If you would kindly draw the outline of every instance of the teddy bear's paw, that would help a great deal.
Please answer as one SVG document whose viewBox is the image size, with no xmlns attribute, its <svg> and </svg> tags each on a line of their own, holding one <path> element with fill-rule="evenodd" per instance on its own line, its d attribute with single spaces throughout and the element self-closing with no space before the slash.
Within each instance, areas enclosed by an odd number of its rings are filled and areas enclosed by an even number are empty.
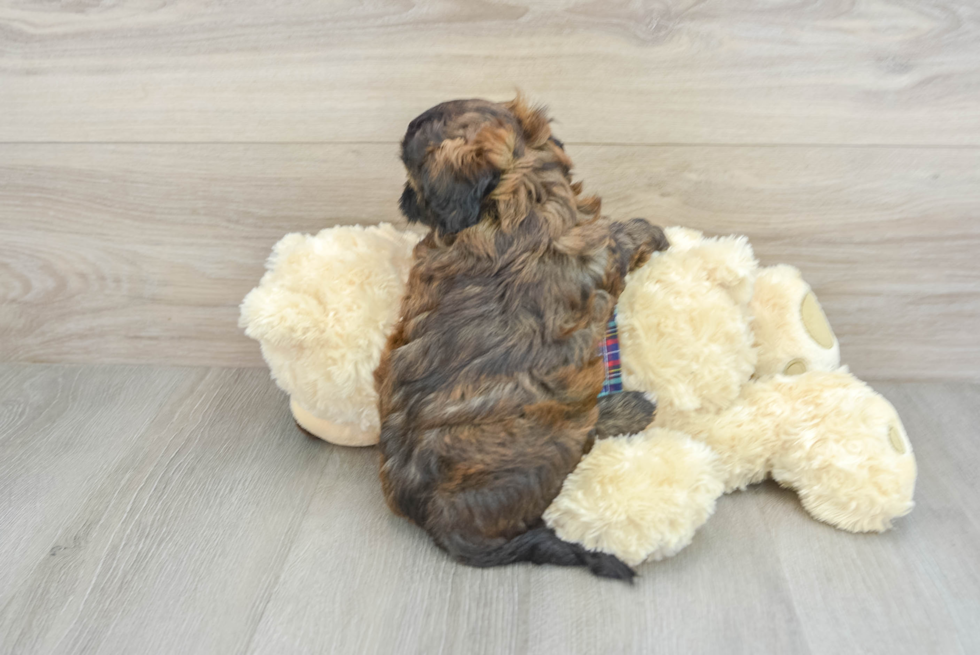
<svg viewBox="0 0 980 655">
<path fill-rule="evenodd" d="M 765 268 L 758 275 L 751 304 L 754 331 L 759 354 L 756 375 L 761 376 L 778 374 L 798 375 L 811 371 L 833 371 L 840 365 L 839 343 L 815 294 L 796 268 L 788 265 L 778 265 Z"/>
<path fill-rule="evenodd" d="M 592 450 L 565 481 L 561 492 L 544 514 L 545 521 L 564 540 L 579 543 L 589 549 L 614 554 L 632 567 L 648 559 L 657 560 L 675 554 L 690 543 L 696 531 L 713 513 L 716 501 L 724 490 L 717 456 L 711 449 L 680 432 L 652 427 L 639 435 L 612 438 L 596 442 Z"/>
</svg>

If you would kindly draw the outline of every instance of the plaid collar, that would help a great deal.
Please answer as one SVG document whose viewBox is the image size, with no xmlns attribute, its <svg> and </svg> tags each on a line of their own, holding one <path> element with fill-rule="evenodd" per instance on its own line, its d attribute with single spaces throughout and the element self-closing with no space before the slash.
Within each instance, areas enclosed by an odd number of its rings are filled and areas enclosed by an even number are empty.
<svg viewBox="0 0 980 655">
<path fill-rule="evenodd" d="M 615 309 L 606 327 L 605 339 L 599 344 L 599 352 L 603 359 L 605 376 L 602 389 L 598 397 L 601 397 L 623 391 L 620 356 L 619 340 Z"/>
</svg>

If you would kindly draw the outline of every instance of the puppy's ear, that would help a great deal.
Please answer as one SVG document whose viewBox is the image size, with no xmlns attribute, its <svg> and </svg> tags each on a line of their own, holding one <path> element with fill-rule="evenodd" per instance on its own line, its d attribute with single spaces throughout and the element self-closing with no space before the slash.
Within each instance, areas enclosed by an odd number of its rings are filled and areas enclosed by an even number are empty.
<svg viewBox="0 0 980 655">
<path fill-rule="evenodd" d="M 444 234 L 453 234 L 478 223 L 488 207 L 486 203 L 488 197 L 500 180 L 500 171 L 489 167 L 485 167 L 463 176 L 448 168 L 434 174 L 424 175 L 422 181 L 422 189 L 425 205 L 420 221 Z"/>
<path fill-rule="evenodd" d="M 408 136 L 403 146 L 403 158 L 409 171 L 410 180 L 401 198 L 401 210 L 409 221 L 422 223 L 442 234 L 453 234 L 478 223 L 490 208 L 489 196 L 499 182 L 502 170 L 512 160 L 515 138 L 513 126 L 490 120 L 475 128 L 471 123 L 455 131 L 452 124 L 431 133 L 423 128 Z M 462 132 L 461 136 L 438 139 L 447 133 Z"/>
<path fill-rule="evenodd" d="M 403 193 L 400 199 L 400 209 L 402 213 L 410 223 L 422 222 L 422 211 L 419 205 L 417 194 L 410 184 L 406 183 Z"/>
</svg>

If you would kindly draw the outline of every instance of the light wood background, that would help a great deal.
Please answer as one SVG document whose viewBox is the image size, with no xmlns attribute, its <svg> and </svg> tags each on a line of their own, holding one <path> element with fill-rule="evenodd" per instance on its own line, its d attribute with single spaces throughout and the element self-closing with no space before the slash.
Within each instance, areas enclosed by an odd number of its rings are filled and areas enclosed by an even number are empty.
<svg viewBox="0 0 980 655">
<path fill-rule="evenodd" d="M 672 0 L 667 2 L 442 0 L 171 2 L 20 2 L 0 3 L 0 361 L 156 363 L 261 366 L 258 348 L 236 329 L 237 302 L 257 282 L 271 245 L 287 231 L 312 231 L 340 223 L 396 220 L 401 177 L 395 146 L 409 120 L 434 103 L 456 97 L 510 98 L 516 86 L 550 106 L 586 186 L 603 196 L 607 212 L 616 217 L 644 215 L 660 222 L 749 235 L 764 263 L 788 262 L 800 267 L 819 295 L 842 343 L 843 357 L 858 375 L 871 378 L 980 378 L 980 5 L 971 1 Z"/>
</svg>

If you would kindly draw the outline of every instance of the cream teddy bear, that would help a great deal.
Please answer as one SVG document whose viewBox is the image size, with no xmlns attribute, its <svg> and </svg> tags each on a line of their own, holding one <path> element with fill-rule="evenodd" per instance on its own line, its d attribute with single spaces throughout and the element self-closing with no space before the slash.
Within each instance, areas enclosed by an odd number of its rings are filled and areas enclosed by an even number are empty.
<svg viewBox="0 0 980 655">
<path fill-rule="evenodd" d="M 839 366 L 839 346 L 814 296 L 795 268 L 782 266 L 760 269 L 745 237 L 705 238 L 696 231 L 673 227 L 667 232 L 672 245 L 630 276 L 617 308 L 625 388 L 657 394 L 659 403 L 657 422 L 642 434 L 600 440 L 569 477 L 544 517 L 563 539 L 615 554 L 630 565 L 671 555 L 686 546 L 714 510 L 716 499 L 724 493 L 770 477 L 798 491 L 804 506 L 818 519 L 852 531 L 882 530 L 911 509 L 916 466 L 901 421 L 888 402 Z M 376 444 L 379 430 L 373 376 L 388 333 L 396 319 L 418 235 L 384 225 L 329 228 L 315 236 L 290 234 L 276 245 L 260 285 L 243 300 L 240 325 L 259 342 L 275 380 L 290 395 L 292 412 L 299 426 L 324 440 L 344 445 Z"/>
<path fill-rule="evenodd" d="M 259 341 L 263 355 L 277 384 L 290 395 L 290 408 L 297 423 L 308 432 L 331 443 L 348 446 L 366 446 L 378 443 L 380 424 L 373 376 L 388 336 L 395 324 L 411 266 L 413 249 L 420 237 L 415 233 L 399 231 L 387 223 L 376 226 L 343 226 L 326 229 L 316 235 L 288 234 L 275 245 L 260 284 L 247 295 L 241 306 L 240 324 L 248 336 Z"/>
<path fill-rule="evenodd" d="M 672 247 L 629 276 L 618 306 L 624 387 L 658 394 L 658 414 L 654 425 L 642 434 L 600 441 L 569 477 L 545 517 L 562 538 L 617 555 L 629 564 L 672 555 L 689 543 L 696 529 L 711 515 L 718 495 L 770 478 L 798 492 L 803 505 L 814 517 L 849 532 L 881 531 L 910 510 L 917 466 L 902 423 L 890 403 L 839 365 L 839 345 L 814 294 L 794 267 L 778 266 L 760 269 L 745 237 L 706 238 L 694 230 L 673 227 L 666 232 Z"/>
</svg>

